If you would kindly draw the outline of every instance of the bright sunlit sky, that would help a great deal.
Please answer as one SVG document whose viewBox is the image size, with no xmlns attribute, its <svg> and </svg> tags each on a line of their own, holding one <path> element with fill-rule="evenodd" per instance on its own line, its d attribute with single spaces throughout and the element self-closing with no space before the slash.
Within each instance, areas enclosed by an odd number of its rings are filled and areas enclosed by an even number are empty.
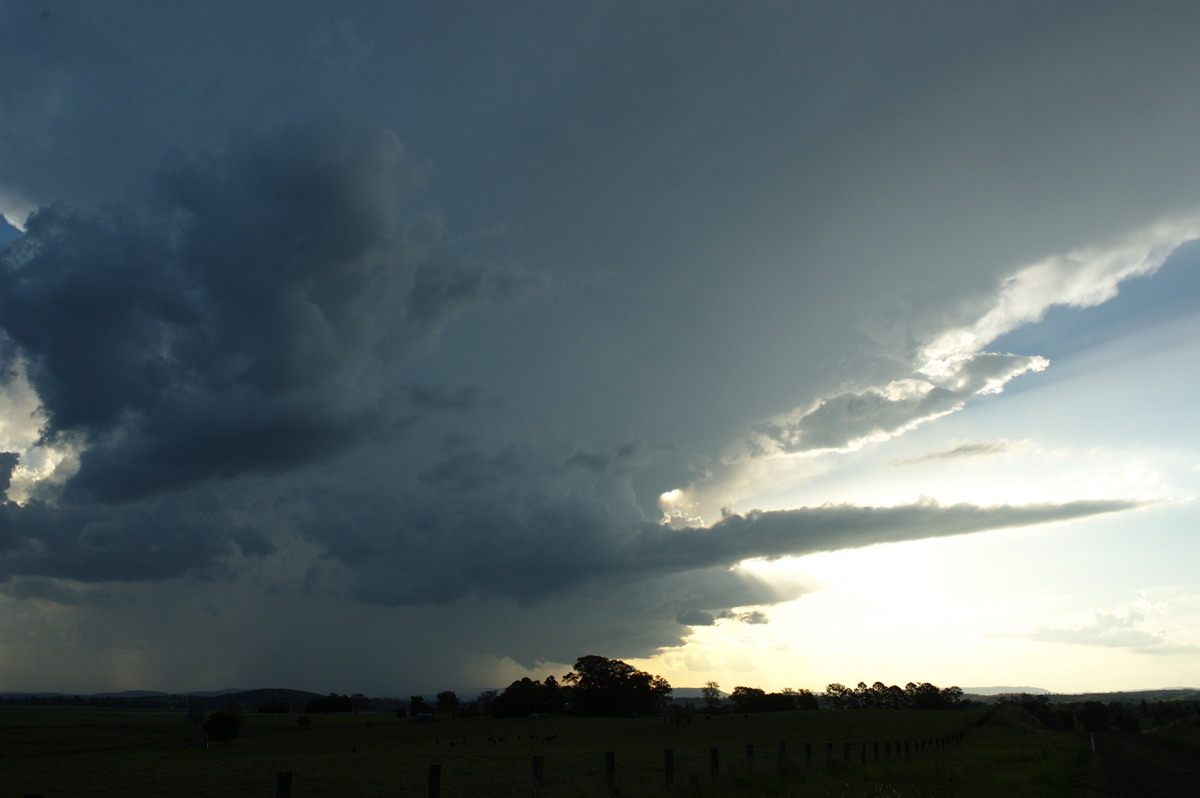
<svg viewBox="0 0 1200 798">
<path fill-rule="evenodd" d="M 584 654 L 621 658 L 683 687 L 824 688 L 829 682 L 1034 687 L 1067 692 L 1198 686 L 1200 669 L 1200 422 L 1195 411 L 1200 353 L 1199 5 L 1175 2 L 212 2 L 0 1 L 0 474 L 9 474 L 0 521 L 0 691 L 198 690 L 271 686 L 377 695 L 503 687 L 520 676 L 561 675 Z"/>
</svg>

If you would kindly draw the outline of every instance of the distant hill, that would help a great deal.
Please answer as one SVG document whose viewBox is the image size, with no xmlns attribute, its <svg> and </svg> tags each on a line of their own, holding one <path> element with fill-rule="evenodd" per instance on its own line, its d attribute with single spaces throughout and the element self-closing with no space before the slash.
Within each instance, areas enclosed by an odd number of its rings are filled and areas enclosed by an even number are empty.
<svg viewBox="0 0 1200 798">
<path fill-rule="evenodd" d="M 253 690 L 231 689 L 182 693 L 136 690 L 90 694 L 36 693 L 0 692 L 0 699 L 12 703 L 26 703 L 50 705 L 81 705 L 116 708 L 143 709 L 181 709 L 209 711 L 222 708 L 231 700 L 235 701 L 247 712 L 256 712 L 264 703 L 281 702 L 297 713 L 311 700 L 324 697 L 319 694 L 297 690 L 265 688 Z"/>
<path fill-rule="evenodd" d="M 235 701 L 247 712 L 257 711 L 260 706 L 270 703 L 279 703 L 286 704 L 291 712 L 299 712 L 303 710 L 304 706 L 315 699 L 319 699 L 325 697 L 320 694 L 304 691 L 282 688 L 262 688 L 258 689 L 233 692 L 222 694 L 218 697 L 222 702 Z"/>
<path fill-rule="evenodd" d="M 233 689 L 228 689 L 212 691 L 193 691 L 183 694 L 188 696 L 207 697 L 217 697 L 246 691 L 240 688 L 231 688 Z"/>
<path fill-rule="evenodd" d="M 1049 695 L 1051 691 L 1042 688 L 1025 686 L 995 686 L 993 687 L 962 687 L 964 694 L 987 696 L 1007 694 Z"/>
<path fill-rule="evenodd" d="M 1120 691 L 1101 693 L 1055 694 L 1051 696 L 1051 701 L 1057 703 L 1068 703 L 1090 701 L 1099 701 L 1103 703 L 1139 703 L 1144 700 L 1149 703 L 1183 701 L 1200 701 L 1200 688 L 1172 688 L 1166 689 L 1131 691 Z"/>
<path fill-rule="evenodd" d="M 704 699 L 703 692 L 704 688 L 686 688 L 674 687 L 671 694 L 673 699 Z M 730 693 L 718 690 L 719 695 L 723 698 L 727 698 Z"/>
<path fill-rule="evenodd" d="M 129 690 L 127 691 L 110 692 L 93 694 L 91 697 L 100 698 L 129 698 L 133 699 L 144 698 L 164 697 L 170 694 L 158 691 Z"/>
<path fill-rule="evenodd" d="M 964 688 L 964 696 L 988 703 L 993 703 L 1004 700 L 1008 697 L 1023 694 L 1043 697 L 1051 703 L 1078 703 L 1090 701 L 1098 701 L 1102 703 L 1119 703 L 1130 704 L 1145 701 L 1149 703 L 1184 701 L 1200 701 L 1200 688 L 1175 688 L 1137 691 L 1121 691 L 1086 693 L 1054 693 L 1040 688 L 1022 687 L 996 687 L 994 688 Z"/>
</svg>

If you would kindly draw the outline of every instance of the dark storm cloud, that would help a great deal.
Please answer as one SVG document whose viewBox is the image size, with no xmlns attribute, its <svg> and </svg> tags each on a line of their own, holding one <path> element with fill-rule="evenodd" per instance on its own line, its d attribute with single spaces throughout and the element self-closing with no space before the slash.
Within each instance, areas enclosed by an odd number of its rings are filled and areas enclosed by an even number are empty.
<svg viewBox="0 0 1200 798">
<path fill-rule="evenodd" d="M 226 578 L 234 573 L 225 564 L 236 556 L 263 557 L 274 552 L 274 544 L 259 530 L 238 520 L 229 510 L 228 504 L 212 493 L 197 491 L 185 496 L 169 496 L 117 506 L 90 504 L 52 504 L 35 498 L 20 505 L 7 500 L 0 504 L 0 583 L 9 583 L 15 596 L 44 595 L 57 601 L 67 594 L 79 598 L 82 594 L 52 581 L 59 578 L 82 582 L 162 580 L 187 575 L 205 579 Z M 18 460 L 11 452 L 0 454 L 6 474 L 3 481 L 8 483 Z"/>
<path fill-rule="evenodd" d="M 761 611 L 737 612 L 730 610 L 724 610 L 717 613 L 713 613 L 695 609 L 682 610 L 675 619 L 679 624 L 687 626 L 715 626 L 718 620 L 731 620 L 753 625 L 769 623 L 767 615 Z"/>
<path fill-rule="evenodd" d="M 190 496 L 183 500 L 171 497 L 117 507 L 102 505 L 74 505 L 52 506 L 37 500 L 19 506 L 10 502 L 0 508 L 0 582 L 21 576 L 64 578 L 82 582 L 159 580 L 188 575 L 209 579 L 230 575 L 224 563 L 238 554 L 260 557 L 273 552 L 273 545 L 260 531 L 240 524 L 223 511 L 214 497 Z"/>
<path fill-rule="evenodd" d="M 88 213 L 51 205 L 30 217 L 26 235 L 0 252 L 0 325 L 22 359 L 47 415 L 45 435 L 80 434 L 88 444 L 70 488 L 112 501 L 248 471 L 282 469 L 351 448 L 368 436 L 388 437 L 401 425 L 395 373 L 429 350 L 448 321 L 473 302 L 510 299 L 522 292 L 525 277 L 443 261 L 430 254 L 441 234 L 441 223 L 402 213 L 411 179 L 399 141 L 389 131 L 357 122 L 322 119 L 237 135 L 221 151 L 174 157 L 160 170 L 157 193 L 141 207 Z M 426 389 L 415 394 L 418 403 L 480 401 L 469 393 L 435 395 Z"/>
<path fill-rule="evenodd" d="M 453 386 L 434 384 L 421 384 L 408 387 L 408 398 L 416 409 L 432 411 L 461 411 L 500 406 L 503 402 L 502 397 L 489 392 L 478 386 L 467 385 L 463 386 Z"/>
<path fill-rule="evenodd" d="M 752 558 L 774 558 L 850 549 L 885 543 L 915 540 L 1050 523 L 1136 509 L 1145 504 L 1134 500 L 1087 500 L 1059 503 L 983 506 L 965 503 L 944 506 L 932 501 L 888 507 L 837 505 L 731 515 L 708 527 L 675 529 L 666 526 L 646 527 L 624 554 L 627 568 L 650 572 L 712 567 Z"/>
<path fill-rule="evenodd" d="M 19 454 L 11 452 L 0 452 L 0 494 L 6 494 L 11 485 L 12 473 L 19 462 Z"/>
<path fill-rule="evenodd" d="M 477 441 L 452 441 L 437 468 L 422 473 L 422 480 L 437 491 L 413 490 L 394 482 L 388 492 L 387 467 L 348 490 L 343 484 L 303 488 L 303 533 L 324 548 L 329 557 L 310 577 L 310 588 L 392 605 L 455 601 L 468 596 L 501 597 L 528 604 L 572 594 L 590 585 L 620 592 L 632 584 L 672 585 L 673 594 L 661 600 L 674 607 L 668 617 L 690 610 L 716 612 L 741 605 L 712 596 L 703 603 L 695 600 L 703 585 L 747 559 L 796 556 L 896 542 L 1066 521 L 1139 508 L 1140 502 L 1121 500 L 990 506 L 959 504 L 944 506 L 932 501 L 888 507 L 833 505 L 727 516 L 709 526 L 675 529 L 646 516 L 632 487 L 637 471 L 597 467 L 599 456 L 565 469 L 550 444 L 537 449 L 508 443 L 487 446 Z"/>
<path fill-rule="evenodd" d="M 457 438 L 450 438 L 444 443 L 442 456 L 434 463 L 419 474 L 419 479 L 432 486 L 440 486 L 460 491 L 472 491 L 528 472 L 531 464 L 511 446 L 493 453 L 482 451 Z"/>
</svg>

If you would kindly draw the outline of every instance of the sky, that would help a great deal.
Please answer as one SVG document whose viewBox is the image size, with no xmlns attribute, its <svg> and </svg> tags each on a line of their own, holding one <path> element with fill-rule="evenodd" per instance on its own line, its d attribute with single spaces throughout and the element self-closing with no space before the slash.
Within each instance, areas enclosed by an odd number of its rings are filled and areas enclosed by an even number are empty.
<svg viewBox="0 0 1200 798">
<path fill-rule="evenodd" d="M 134 0 L 0 0 L 0 402 L 0 690 L 81 692 L 279 687 L 379 696 L 503 687 L 521 676 L 562 675 L 583 654 L 620 658 L 680 686 L 822 689 L 832 681 L 1032 686 L 1064 693 L 1197 685 L 1200 662 L 1200 426 L 1194 409 L 1200 357 L 1199 5 L 1176 2 L 514 2 L 138 2 Z"/>
</svg>

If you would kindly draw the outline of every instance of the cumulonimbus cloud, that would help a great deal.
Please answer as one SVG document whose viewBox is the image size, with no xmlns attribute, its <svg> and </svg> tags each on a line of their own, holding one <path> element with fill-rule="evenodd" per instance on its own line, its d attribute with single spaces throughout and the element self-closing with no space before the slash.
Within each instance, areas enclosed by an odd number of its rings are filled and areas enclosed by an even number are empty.
<svg viewBox="0 0 1200 798">
<path fill-rule="evenodd" d="M 25 235 L 0 250 L 0 329 L 8 340 L 9 367 L 18 357 L 45 413 L 44 438 L 74 434 L 86 444 L 68 488 L 107 500 L 120 500 L 248 471 L 281 469 L 347 450 L 367 438 L 384 438 L 403 425 L 394 400 L 396 374 L 429 349 L 447 323 L 469 304 L 512 298 L 530 282 L 520 272 L 469 266 L 436 255 L 441 223 L 404 211 L 413 178 L 394 133 L 368 124 L 328 117 L 233 136 L 225 150 L 168 158 L 144 207 L 85 212 L 51 205 L 30 216 Z M 410 388 L 414 401 L 427 405 L 478 402 L 479 395 Z"/>
</svg>

